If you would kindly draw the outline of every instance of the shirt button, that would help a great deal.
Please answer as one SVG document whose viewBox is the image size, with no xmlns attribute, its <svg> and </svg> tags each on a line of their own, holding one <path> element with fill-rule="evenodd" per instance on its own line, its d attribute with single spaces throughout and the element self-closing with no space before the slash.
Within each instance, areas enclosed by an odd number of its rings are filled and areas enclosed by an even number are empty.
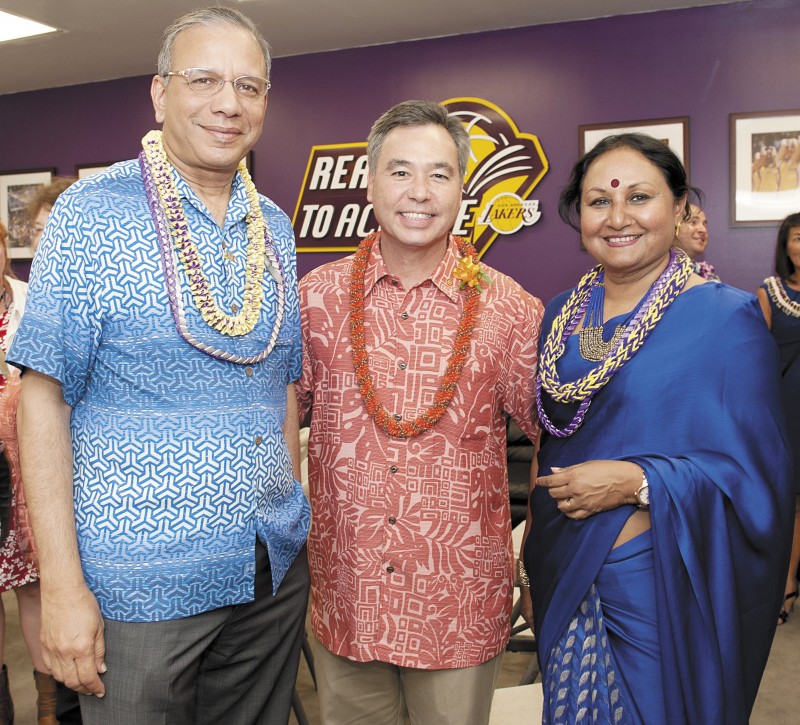
<svg viewBox="0 0 800 725">
<path fill-rule="evenodd" d="M 234 314 L 238 314 L 239 308 L 238 304 L 237 303 L 233 303 L 231 306 L 232 311 Z"/>
<path fill-rule="evenodd" d="M 409 317 L 409 316 L 408 312 L 405 312 L 405 311 L 400 315 L 403 320 L 407 320 Z"/>
<path fill-rule="evenodd" d="M 393 418 L 397 421 L 402 421 L 402 415 L 400 414 L 395 414 Z"/>
<path fill-rule="evenodd" d="M 398 471 L 398 467 L 394 465 L 393 464 L 390 468 L 390 472 L 392 473 L 396 473 Z"/>
<path fill-rule="evenodd" d="M 398 280 L 394 279 L 392 279 L 391 282 L 392 285 L 395 286 L 395 287 L 399 285 L 399 284 Z"/>
<path fill-rule="evenodd" d="M 394 517 L 389 517 L 388 522 L 393 525 L 396 523 L 396 518 Z"/>
<path fill-rule="evenodd" d="M 261 444 L 263 440 L 262 436 L 258 435 L 256 435 L 254 441 L 257 446 Z"/>
<path fill-rule="evenodd" d="M 388 566 L 386 569 L 387 573 L 391 573 L 390 574 L 394 572 L 394 568 L 392 566 Z"/>
<path fill-rule="evenodd" d="M 400 362 L 398 366 L 401 370 L 405 370 L 407 368 L 407 364 L 404 362 Z"/>
<path fill-rule="evenodd" d="M 245 373 L 247 377 L 252 377 L 254 373 L 253 369 L 251 367 L 247 367 L 245 370 Z"/>
</svg>

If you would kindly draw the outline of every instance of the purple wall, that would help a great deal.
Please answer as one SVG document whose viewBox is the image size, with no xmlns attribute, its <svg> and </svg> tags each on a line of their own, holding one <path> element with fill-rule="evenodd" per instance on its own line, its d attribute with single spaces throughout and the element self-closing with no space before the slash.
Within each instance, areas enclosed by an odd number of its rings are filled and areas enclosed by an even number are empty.
<svg viewBox="0 0 800 725">
<path fill-rule="evenodd" d="M 558 193 L 578 152 L 578 125 L 689 115 L 691 181 L 706 193 L 710 232 L 709 256 L 725 281 L 752 291 L 770 271 L 776 227 L 729 228 L 729 113 L 800 108 L 800 64 L 796 62 L 800 24 L 800 4 L 793 0 L 764 1 L 577 22 L 276 59 L 264 134 L 254 151 L 254 177 L 260 189 L 293 215 L 311 145 L 364 141 L 373 120 L 394 103 L 410 98 L 443 99 L 469 95 L 493 102 L 508 113 L 522 132 L 537 134 L 551 167 L 531 196 L 541 200 L 542 218 L 535 226 L 495 242 L 483 260 L 518 279 L 528 289 L 545 299 L 572 284 L 593 261 L 578 248 L 577 235 L 561 223 L 556 211 Z M 133 157 L 141 137 L 154 123 L 148 95 L 149 76 L 52 90 L 0 96 L 0 171 L 56 166 L 59 174 L 73 174 L 75 165 Z M 301 274 L 336 255 L 317 253 L 298 255 Z"/>
</svg>

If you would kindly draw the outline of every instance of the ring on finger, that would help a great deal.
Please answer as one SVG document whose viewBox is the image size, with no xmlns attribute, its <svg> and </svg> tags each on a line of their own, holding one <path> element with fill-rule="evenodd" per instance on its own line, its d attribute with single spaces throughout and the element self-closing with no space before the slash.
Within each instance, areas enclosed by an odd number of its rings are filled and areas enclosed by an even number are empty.
<svg viewBox="0 0 800 725">
<path fill-rule="evenodd" d="M 573 509 L 572 508 L 572 501 L 573 501 L 572 497 L 568 497 L 566 501 L 566 508 L 569 510 Z"/>
</svg>

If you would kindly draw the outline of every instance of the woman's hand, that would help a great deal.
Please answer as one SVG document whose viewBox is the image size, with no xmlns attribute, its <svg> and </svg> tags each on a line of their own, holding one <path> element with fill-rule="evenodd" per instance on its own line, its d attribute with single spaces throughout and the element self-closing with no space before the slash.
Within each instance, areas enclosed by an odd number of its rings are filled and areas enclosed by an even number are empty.
<svg viewBox="0 0 800 725">
<path fill-rule="evenodd" d="M 521 605 L 520 614 L 533 633 L 534 630 L 534 618 L 532 600 L 530 590 L 528 586 L 522 586 L 520 590 Z"/>
<path fill-rule="evenodd" d="M 538 477 L 535 485 L 547 488 L 551 497 L 556 500 L 559 510 L 571 519 L 580 520 L 600 512 L 625 505 L 636 504 L 635 493 L 642 484 L 643 470 L 639 465 L 628 461 L 594 460 L 563 468 L 552 467 L 552 475 Z"/>
</svg>

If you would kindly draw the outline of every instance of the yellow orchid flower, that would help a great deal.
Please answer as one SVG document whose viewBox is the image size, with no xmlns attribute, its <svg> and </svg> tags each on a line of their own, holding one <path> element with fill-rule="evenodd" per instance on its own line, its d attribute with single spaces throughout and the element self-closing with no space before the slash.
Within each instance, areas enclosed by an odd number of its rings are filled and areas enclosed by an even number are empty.
<svg viewBox="0 0 800 725">
<path fill-rule="evenodd" d="M 471 254 L 460 258 L 452 273 L 454 278 L 460 281 L 459 287 L 460 289 L 477 287 L 478 291 L 482 291 L 481 282 L 490 283 L 491 281 L 487 275 L 483 273 L 479 262 L 474 262 Z"/>
</svg>

